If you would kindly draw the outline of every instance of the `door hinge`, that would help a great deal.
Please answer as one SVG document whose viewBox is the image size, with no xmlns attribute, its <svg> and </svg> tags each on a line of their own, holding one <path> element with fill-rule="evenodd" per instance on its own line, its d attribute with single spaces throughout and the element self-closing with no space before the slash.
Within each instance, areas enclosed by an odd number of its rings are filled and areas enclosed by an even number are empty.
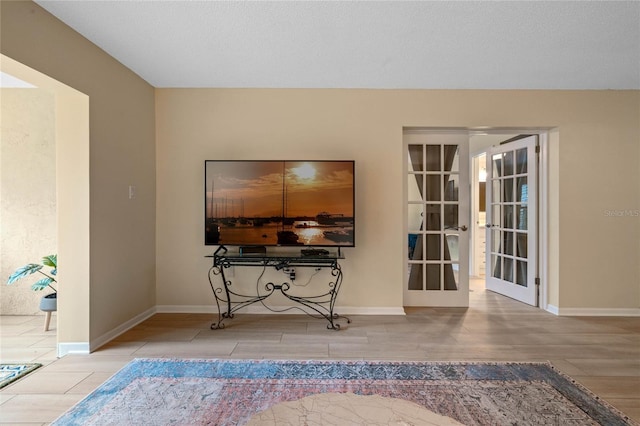
<svg viewBox="0 0 640 426">
<path fill-rule="evenodd" d="M 535 153 L 539 154 L 540 152 L 540 145 L 536 145 L 535 148 Z"/>
<path fill-rule="evenodd" d="M 538 287 L 541 283 L 540 279 L 541 278 L 537 277 L 535 279 L 535 285 L 538 285 Z"/>
</svg>

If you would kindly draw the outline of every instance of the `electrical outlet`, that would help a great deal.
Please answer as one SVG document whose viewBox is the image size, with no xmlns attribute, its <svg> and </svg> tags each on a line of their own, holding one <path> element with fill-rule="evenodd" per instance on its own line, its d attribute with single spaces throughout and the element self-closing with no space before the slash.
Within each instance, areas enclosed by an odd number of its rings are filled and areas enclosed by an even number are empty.
<svg viewBox="0 0 640 426">
<path fill-rule="evenodd" d="M 135 199 L 137 194 L 137 189 L 135 185 L 129 185 L 128 190 L 128 195 L 129 199 Z"/>
</svg>

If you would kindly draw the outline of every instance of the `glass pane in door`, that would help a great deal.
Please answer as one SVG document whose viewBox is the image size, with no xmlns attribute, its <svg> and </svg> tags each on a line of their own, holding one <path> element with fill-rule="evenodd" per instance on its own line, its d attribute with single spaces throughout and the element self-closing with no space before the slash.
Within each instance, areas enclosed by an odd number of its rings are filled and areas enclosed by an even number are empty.
<svg viewBox="0 0 640 426">
<path fill-rule="evenodd" d="M 503 279 L 510 282 L 513 282 L 513 259 L 509 257 L 504 257 L 503 262 L 504 270 L 503 275 Z"/>
<path fill-rule="evenodd" d="M 502 257 L 494 254 L 491 257 L 492 273 L 493 277 L 498 278 L 502 278 Z"/>
<path fill-rule="evenodd" d="M 527 215 L 528 209 L 526 206 L 518 205 L 517 208 L 517 215 L 516 219 L 517 229 L 522 230 L 527 230 L 528 226 L 528 217 Z"/>
<path fill-rule="evenodd" d="M 416 174 L 410 173 L 407 178 L 408 188 L 408 201 L 422 201 L 424 197 L 424 176 L 420 174 Z"/>
<path fill-rule="evenodd" d="M 518 260 L 516 263 L 516 272 L 517 270 L 516 279 L 516 284 L 521 286 L 525 286 L 526 288 L 527 282 L 527 262 Z"/>
<path fill-rule="evenodd" d="M 439 145 L 425 145 L 426 161 L 426 169 L 424 170 L 431 171 L 437 171 L 441 170 L 441 154 L 440 156 L 441 146 Z"/>
<path fill-rule="evenodd" d="M 424 204 L 408 204 L 408 232 L 417 231 L 422 231 L 424 228 Z"/>
<path fill-rule="evenodd" d="M 444 208 L 444 230 L 452 230 L 457 229 L 459 213 L 457 204 L 447 204 L 443 206 Z"/>
<path fill-rule="evenodd" d="M 450 234 L 446 236 L 446 248 L 448 251 L 451 262 L 457 263 L 459 260 L 459 256 L 458 235 L 456 234 Z"/>
<path fill-rule="evenodd" d="M 503 237 L 502 253 L 506 255 L 513 255 L 513 243 L 514 239 L 513 237 L 514 233 L 505 230 L 504 232 L 503 230 Z"/>
<path fill-rule="evenodd" d="M 508 229 L 513 229 L 514 225 L 514 213 L 513 215 L 514 206 L 512 205 L 504 205 L 502 208 L 503 215 L 502 220 L 502 227 Z"/>
<path fill-rule="evenodd" d="M 444 153 L 445 169 L 454 172 L 459 172 L 459 145 L 444 145 Z"/>
<path fill-rule="evenodd" d="M 409 266 L 409 273 L 408 288 L 411 290 L 423 290 L 423 265 L 419 263 L 410 263 Z"/>
<path fill-rule="evenodd" d="M 527 258 L 528 246 L 528 234 L 526 233 L 518 232 L 517 235 L 517 245 L 516 256 L 522 258 Z"/>
<path fill-rule="evenodd" d="M 523 149 L 518 149 L 516 152 L 516 173 L 519 174 L 526 174 L 528 170 L 527 152 L 527 148 L 521 148 Z"/>
<path fill-rule="evenodd" d="M 441 204 L 426 204 L 425 216 L 426 226 L 426 231 L 439 231 L 441 228 L 441 219 L 440 221 L 441 216 L 440 212 Z"/>
<path fill-rule="evenodd" d="M 421 234 L 409 234 L 408 243 L 408 260 L 424 260 L 423 238 Z"/>
<path fill-rule="evenodd" d="M 426 290 L 441 290 L 440 283 L 441 279 L 440 278 L 440 264 L 426 264 Z"/>
<path fill-rule="evenodd" d="M 408 171 L 424 171 L 423 145 L 408 145 L 409 157 L 409 166 Z"/>
<path fill-rule="evenodd" d="M 513 202 L 514 200 L 513 189 L 514 182 L 513 184 L 514 179 L 512 178 L 504 178 L 500 183 L 503 189 L 503 197 L 502 201 L 505 202 Z"/>
<path fill-rule="evenodd" d="M 492 173 L 491 177 L 493 178 L 497 178 L 501 176 L 502 176 L 502 154 L 497 154 L 493 156 L 492 155 L 492 160 L 493 164 L 492 169 Z"/>
<path fill-rule="evenodd" d="M 426 260 L 441 260 L 440 241 L 440 234 L 426 234 Z"/>
<path fill-rule="evenodd" d="M 457 264 L 443 264 L 445 274 L 444 277 L 444 291 L 453 291 L 458 290 L 458 273 L 456 268 L 460 265 Z"/>
<path fill-rule="evenodd" d="M 444 177 L 445 181 L 444 186 L 444 190 L 445 194 L 444 199 L 446 201 L 458 201 L 459 183 L 459 175 L 445 175 Z"/>
<path fill-rule="evenodd" d="M 527 177 L 523 176 L 517 178 L 516 183 L 516 202 L 527 204 L 528 192 Z"/>
<path fill-rule="evenodd" d="M 503 158 L 504 162 L 503 167 L 504 176 L 510 176 L 514 174 L 514 156 L 512 151 L 510 151 L 503 154 Z"/>
<path fill-rule="evenodd" d="M 425 175 L 426 181 L 425 183 L 426 187 L 426 194 L 425 201 L 441 201 L 441 175 Z"/>
<path fill-rule="evenodd" d="M 492 235 L 491 241 L 492 241 L 490 246 L 491 252 L 492 252 L 496 253 L 500 251 L 501 237 L 501 231 L 498 229 L 492 229 L 491 232 L 491 237 Z"/>
<path fill-rule="evenodd" d="M 492 202 L 494 203 L 498 203 L 502 202 L 502 181 L 500 180 L 493 180 L 491 184 L 492 186 Z"/>
</svg>

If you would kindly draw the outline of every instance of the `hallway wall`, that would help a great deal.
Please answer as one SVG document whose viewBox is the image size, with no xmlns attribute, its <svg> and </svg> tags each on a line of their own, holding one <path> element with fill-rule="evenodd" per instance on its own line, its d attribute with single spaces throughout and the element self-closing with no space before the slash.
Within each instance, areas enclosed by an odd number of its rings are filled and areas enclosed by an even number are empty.
<svg viewBox="0 0 640 426">
<path fill-rule="evenodd" d="M 0 128 L 0 304 L 1 315 L 32 315 L 40 313 L 38 308 L 40 298 L 51 291 L 34 292 L 29 287 L 41 277 L 37 273 L 10 286 L 5 285 L 9 275 L 18 268 L 28 263 L 39 263 L 43 256 L 57 253 L 55 131 L 55 105 L 53 95 L 40 89 L 1 88 L 0 93 L 0 114 L 2 118 Z"/>
</svg>

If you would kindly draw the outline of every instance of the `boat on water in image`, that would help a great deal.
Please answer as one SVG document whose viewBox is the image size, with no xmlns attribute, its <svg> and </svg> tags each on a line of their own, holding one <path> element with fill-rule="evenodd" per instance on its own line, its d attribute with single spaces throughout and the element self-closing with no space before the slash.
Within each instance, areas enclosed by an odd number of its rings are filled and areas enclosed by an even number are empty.
<svg viewBox="0 0 640 426">
<path fill-rule="evenodd" d="M 353 241 L 353 230 L 332 230 L 323 232 L 324 238 L 328 239 L 335 242 L 349 242 Z"/>
<path fill-rule="evenodd" d="M 353 225 L 353 218 L 346 217 L 342 214 L 332 214 L 328 212 L 324 211 L 320 212 L 316 215 L 316 222 L 321 225 L 340 226 L 348 226 Z"/>
<path fill-rule="evenodd" d="M 299 236 L 293 231 L 287 230 L 277 231 L 277 245 L 302 245 L 303 243 L 299 241 Z"/>
</svg>

